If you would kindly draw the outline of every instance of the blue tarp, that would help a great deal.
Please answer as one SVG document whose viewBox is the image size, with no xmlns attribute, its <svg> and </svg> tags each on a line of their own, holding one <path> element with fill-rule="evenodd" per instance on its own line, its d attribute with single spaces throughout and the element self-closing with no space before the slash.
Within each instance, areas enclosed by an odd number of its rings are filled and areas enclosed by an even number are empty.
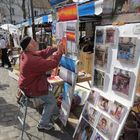
<svg viewBox="0 0 140 140">
<path fill-rule="evenodd" d="M 79 17 L 91 15 L 94 15 L 95 13 L 95 3 L 94 2 L 90 2 L 90 3 L 83 4 L 78 6 L 78 11 Z"/>
</svg>

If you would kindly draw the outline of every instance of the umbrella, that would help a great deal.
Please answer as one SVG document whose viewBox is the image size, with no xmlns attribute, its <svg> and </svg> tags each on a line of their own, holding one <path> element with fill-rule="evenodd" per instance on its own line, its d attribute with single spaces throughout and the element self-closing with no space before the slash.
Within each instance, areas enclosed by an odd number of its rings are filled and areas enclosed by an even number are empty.
<svg viewBox="0 0 140 140">
<path fill-rule="evenodd" d="M 12 34 L 12 33 L 16 33 L 18 30 L 18 29 L 15 25 L 11 24 L 4 24 L 0 26 L 1 28 L 8 31 Z"/>
</svg>

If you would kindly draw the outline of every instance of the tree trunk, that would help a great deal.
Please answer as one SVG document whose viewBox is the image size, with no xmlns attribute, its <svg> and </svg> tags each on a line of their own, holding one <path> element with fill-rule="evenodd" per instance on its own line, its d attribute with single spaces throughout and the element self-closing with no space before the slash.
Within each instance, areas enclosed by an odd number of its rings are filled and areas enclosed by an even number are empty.
<svg viewBox="0 0 140 140">
<path fill-rule="evenodd" d="M 23 15 L 23 19 L 26 20 L 26 16 L 27 16 L 26 12 L 25 3 L 26 0 L 22 0 L 22 9 Z"/>
<path fill-rule="evenodd" d="M 12 15 L 12 9 L 11 6 L 9 10 L 10 16 L 10 23 L 13 24 Z"/>
</svg>

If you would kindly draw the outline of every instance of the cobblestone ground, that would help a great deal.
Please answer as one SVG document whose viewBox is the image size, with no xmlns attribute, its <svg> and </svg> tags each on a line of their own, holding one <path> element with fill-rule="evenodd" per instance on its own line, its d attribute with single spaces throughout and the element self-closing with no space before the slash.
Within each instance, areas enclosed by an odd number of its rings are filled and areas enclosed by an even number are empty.
<svg viewBox="0 0 140 140">
<path fill-rule="evenodd" d="M 17 81 L 9 77 L 7 69 L 0 68 L 0 140 L 20 140 L 21 130 L 21 126 L 20 124 L 17 120 L 18 104 L 17 106 L 15 95 L 17 91 Z M 36 127 L 38 123 L 40 116 L 39 114 L 35 109 L 29 108 L 28 111 L 31 117 L 28 116 L 27 118 L 27 122 L 28 126 L 26 127 L 28 134 L 26 135 L 25 133 L 24 138 L 24 140 L 72 140 L 72 137 L 63 129 L 58 126 L 62 126 L 61 125 L 55 124 L 55 130 L 48 132 L 39 132 Z"/>
</svg>

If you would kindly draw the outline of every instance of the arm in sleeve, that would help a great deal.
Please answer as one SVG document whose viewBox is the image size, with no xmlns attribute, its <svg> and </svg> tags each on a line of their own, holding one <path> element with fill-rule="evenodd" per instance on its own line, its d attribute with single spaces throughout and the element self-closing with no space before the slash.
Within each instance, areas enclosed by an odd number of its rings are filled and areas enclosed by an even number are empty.
<svg viewBox="0 0 140 140">
<path fill-rule="evenodd" d="M 43 50 L 39 51 L 37 51 L 37 53 L 38 55 L 44 58 L 48 58 L 50 56 L 55 52 L 57 51 L 57 48 L 55 47 L 49 47 Z"/>
<path fill-rule="evenodd" d="M 56 53 L 49 58 L 48 59 L 44 59 L 40 57 L 37 58 L 37 60 L 35 60 L 32 68 L 34 72 L 39 73 L 43 73 L 53 69 L 57 67 L 60 61 L 62 54 L 62 52 L 58 51 Z"/>
</svg>

